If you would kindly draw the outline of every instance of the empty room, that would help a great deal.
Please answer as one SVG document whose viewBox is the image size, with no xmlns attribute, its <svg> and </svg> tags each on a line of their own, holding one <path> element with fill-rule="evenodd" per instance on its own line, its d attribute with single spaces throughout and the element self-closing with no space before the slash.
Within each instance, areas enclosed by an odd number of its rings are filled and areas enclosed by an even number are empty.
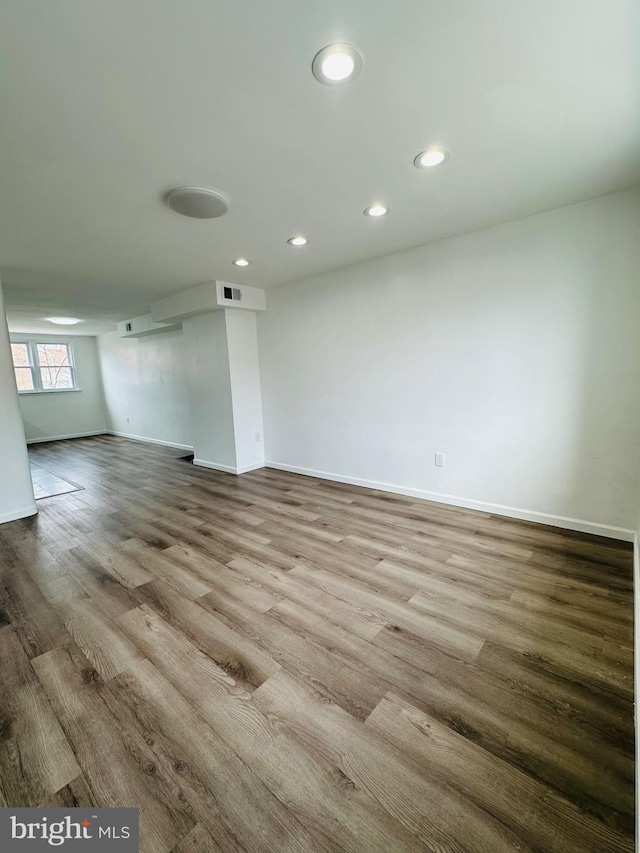
<svg viewBox="0 0 640 853">
<path fill-rule="evenodd" d="M 274 2 L 203 0 L 4 0 L 0 16 L 0 850 L 147 853 L 418 853 L 630 853 L 636 849 L 634 597 L 640 580 L 640 8 L 628 0 L 545 0 Z"/>
</svg>

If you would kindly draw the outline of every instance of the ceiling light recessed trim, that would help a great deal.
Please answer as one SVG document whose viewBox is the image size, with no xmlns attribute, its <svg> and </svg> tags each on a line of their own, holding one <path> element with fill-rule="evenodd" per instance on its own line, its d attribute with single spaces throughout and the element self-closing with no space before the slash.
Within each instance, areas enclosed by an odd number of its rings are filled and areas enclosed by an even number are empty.
<svg viewBox="0 0 640 853">
<path fill-rule="evenodd" d="M 250 261 L 244 258 L 238 258 L 233 260 L 233 264 L 239 267 L 246 267 L 250 265 Z"/>
<path fill-rule="evenodd" d="M 287 241 L 287 243 L 293 246 L 299 247 L 307 245 L 309 241 L 307 238 L 301 235 L 300 235 L 289 238 Z"/>
<path fill-rule="evenodd" d="M 53 323 L 57 325 L 74 325 L 78 324 L 82 321 L 80 319 L 68 317 L 50 317 L 46 318 L 46 321 Z"/>
<path fill-rule="evenodd" d="M 442 164 L 448 160 L 450 156 L 450 152 L 445 149 L 433 147 L 420 152 L 414 159 L 414 165 L 420 169 L 426 169 L 433 168 Z"/>
<path fill-rule="evenodd" d="M 222 216 L 229 210 L 229 200 L 222 192 L 210 188 L 194 186 L 176 187 L 167 194 L 166 201 L 169 207 L 176 212 L 188 217 L 204 219 L 215 218 Z"/>
<path fill-rule="evenodd" d="M 388 214 L 389 212 L 389 208 L 382 204 L 376 203 L 366 208 L 363 212 L 365 216 L 373 218 L 379 218 Z"/>
<path fill-rule="evenodd" d="M 316 79 L 322 84 L 332 86 L 343 85 L 352 81 L 358 76 L 362 69 L 364 60 L 362 54 L 357 47 L 348 43 L 336 43 L 325 46 L 317 53 L 312 62 L 312 71 Z"/>
</svg>

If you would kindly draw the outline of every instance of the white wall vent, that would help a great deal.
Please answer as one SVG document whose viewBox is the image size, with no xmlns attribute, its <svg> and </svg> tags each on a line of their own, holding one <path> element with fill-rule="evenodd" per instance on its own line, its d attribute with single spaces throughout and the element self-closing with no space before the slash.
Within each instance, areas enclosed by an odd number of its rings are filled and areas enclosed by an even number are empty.
<svg viewBox="0 0 640 853">
<path fill-rule="evenodd" d="M 153 322 L 151 314 L 147 314 L 117 323 L 117 329 L 118 337 L 125 338 L 138 338 L 169 331 L 172 331 L 179 328 L 179 324 L 175 323 Z"/>
<path fill-rule="evenodd" d="M 151 306 L 151 314 L 154 322 L 174 322 L 221 309 L 260 311 L 266 310 L 266 295 L 264 290 L 246 285 L 240 286 L 233 282 L 213 281 L 189 289 L 154 302 Z"/>
<path fill-rule="evenodd" d="M 233 301 L 242 301 L 242 294 L 240 288 L 232 287 L 224 285 L 223 290 L 223 296 L 225 299 L 229 299 Z"/>
</svg>

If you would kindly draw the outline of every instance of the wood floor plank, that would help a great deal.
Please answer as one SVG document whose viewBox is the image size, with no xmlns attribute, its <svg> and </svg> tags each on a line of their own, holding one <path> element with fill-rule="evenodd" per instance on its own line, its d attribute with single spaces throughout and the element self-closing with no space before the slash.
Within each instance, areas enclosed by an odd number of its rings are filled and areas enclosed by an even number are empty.
<svg viewBox="0 0 640 853">
<path fill-rule="evenodd" d="M 264 784 L 249 766 L 238 758 L 237 754 L 205 721 L 186 698 L 148 661 L 140 661 L 132 672 L 119 675 L 107 688 L 119 702 L 120 713 L 133 715 L 146 737 L 178 775 L 183 795 L 198 823 L 202 823 L 220 849 L 227 851 L 245 850 L 249 853 L 271 853 L 275 849 L 296 853 L 312 853 L 324 849 L 314 837 Z"/>
<path fill-rule="evenodd" d="M 57 558 L 54 553 L 41 544 L 30 528 L 34 523 L 29 519 L 0 526 L 0 563 L 6 567 L 16 561 L 25 569 L 46 597 L 48 584 L 57 577 L 65 573 L 66 569 Z"/>
<path fill-rule="evenodd" d="M 91 664 L 105 681 L 110 679 L 130 666 L 139 654 L 136 648 L 119 629 L 113 620 L 104 614 L 91 600 L 88 596 L 82 594 L 53 599 L 52 604 L 56 612 L 79 648 Z"/>
<path fill-rule="evenodd" d="M 387 694 L 364 723 L 441 779 L 443 783 L 457 790 L 468 800 L 493 815 L 519 838 L 526 849 L 534 849 L 540 844 L 547 853 L 578 853 L 585 850 L 630 852 L 634 849 L 632 841 L 578 808 L 565 798 L 551 792 L 536 780 L 489 754 L 462 736 L 393 694 Z"/>
<path fill-rule="evenodd" d="M 103 568 L 92 556 L 79 546 L 65 552 L 64 559 L 64 565 L 67 572 L 80 586 L 98 607 L 110 617 L 115 617 L 138 605 L 128 589 Z M 55 589 L 51 597 L 59 597 Z"/>
<path fill-rule="evenodd" d="M 332 849 L 354 853 L 369 853 L 374 850 L 383 850 L 392 853 L 434 853 L 437 849 L 417 838 L 389 813 L 382 810 L 364 787 L 356 784 L 333 760 L 322 757 L 322 749 L 315 749 L 313 744 L 307 749 L 308 738 L 282 735 L 253 763 L 253 769 L 282 802 L 286 804 L 321 841 L 323 851 Z"/>
<path fill-rule="evenodd" d="M 422 668 L 415 667 L 417 656 L 414 649 L 403 659 L 379 647 L 380 634 L 371 645 L 286 599 L 270 612 L 270 617 L 309 633 L 330 649 L 334 649 L 377 676 L 378 688 L 411 697 L 410 701 L 477 744 L 516 767 L 523 767 L 554 789 L 571 794 L 586 808 L 605 815 L 612 804 L 623 812 L 613 818 L 619 823 L 627 822 L 632 804 L 633 762 L 628 755 L 634 738 L 627 739 L 621 734 L 619 719 L 615 714 L 608 715 L 598 723 L 591 703 L 584 712 L 574 694 L 563 695 L 563 701 L 556 705 L 551 698 L 553 682 L 546 684 L 535 704 L 520 683 L 526 680 L 522 673 L 513 681 L 480 671 L 476 667 L 432 650 L 419 661 Z M 601 767 L 608 775 L 607 785 L 593 800 L 591 767 Z M 586 717 L 583 725 L 576 725 L 582 714 Z M 402 639 L 404 634 L 392 632 L 391 636 Z"/>
<path fill-rule="evenodd" d="M 52 607 L 21 563 L 17 563 L 4 571 L 0 565 L 0 606 L 8 618 L 29 657 L 34 657 L 68 642 L 70 638 L 65 627 Z"/>
<path fill-rule="evenodd" d="M 191 569 L 195 573 L 212 588 L 227 592 L 246 602 L 252 607 L 261 612 L 267 611 L 277 603 L 278 598 L 260 584 L 248 577 L 232 570 L 188 546 L 181 546 L 167 550 L 167 556 Z"/>
<path fill-rule="evenodd" d="M 250 695 L 238 682 L 145 604 L 138 608 L 125 614 L 117 620 L 120 627 L 162 674 L 185 698 L 240 757 L 250 763 L 278 734 L 272 722 L 256 709 Z"/>
<path fill-rule="evenodd" d="M 302 604 L 311 610 L 325 616 L 333 622 L 343 626 L 364 639 L 371 639 L 387 624 L 387 620 L 382 617 L 376 611 L 353 605 L 301 581 L 290 573 L 268 566 L 260 565 L 244 558 L 237 558 L 227 565 L 243 575 L 251 578 L 279 596 L 278 601 L 285 597 Z M 277 601 L 274 606 L 279 606 Z"/>
<path fill-rule="evenodd" d="M 554 622 L 544 617 L 534 619 L 521 611 L 516 616 L 511 607 L 495 607 L 488 613 L 460 602 L 452 614 L 450 606 L 419 592 L 408 603 L 420 611 L 446 621 L 453 625 L 471 625 L 479 637 L 506 645 L 514 650 L 527 654 L 537 653 L 561 663 L 584 677 L 593 677 L 595 673 L 608 684 L 625 687 L 633 676 L 633 651 L 620 643 L 615 644 L 614 655 L 610 658 L 605 652 L 603 639 Z"/>
<path fill-rule="evenodd" d="M 508 577 L 505 572 L 501 578 L 491 578 L 462 570 L 458 567 L 452 569 L 448 563 L 451 556 L 451 551 L 436 551 L 434 556 L 430 555 L 430 549 L 426 548 L 421 552 L 417 547 L 408 547 L 399 543 L 391 544 L 360 535 L 351 534 L 345 538 L 355 548 L 370 554 L 377 558 L 376 571 L 390 571 L 391 564 L 395 567 L 393 571 L 413 569 L 423 580 L 423 586 L 431 579 L 455 584 L 478 595 L 496 598 L 509 599 L 514 589 L 514 585 L 508 582 Z"/>
<path fill-rule="evenodd" d="M 181 839 L 170 853 L 217 853 L 224 849 L 216 843 L 211 835 L 206 829 L 203 824 L 196 824 L 188 835 Z"/>
<path fill-rule="evenodd" d="M 9 625 L 0 629 L 0 694 L 2 701 L 0 712 L 0 789 L 5 805 L 13 807 L 36 806 L 69 783 L 81 772 L 70 746 L 40 684 L 34 674 L 26 654 L 14 630 Z"/>
<path fill-rule="evenodd" d="M 196 599 L 211 591 L 211 587 L 200 577 L 177 560 L 172 560 L 169 553 L 171 546 L 165 550 L 159 551 L 138 539 L 130 539 L 124 541 L 120 546 L 123 551 L 129 555 L 141 566 L 157 578 L 168 580 L 181 595 L 192 599 Z"/>
<path fill-rule="evenodd" d="M 568 625 L 583 631 L 587 631 L 601 637 L 622 641 L 629 648 L 633 643 L 632 625 L 624 608 L 619 608 L 620 613 L 603 618 L 599 613 L 594 613 L 583 607 L 568 607 L 564 604 L 549 596 L 539 593 L 515 589 L 510 597 L 511 604 L 526 613 L 530 611 L 552 620 L 561 625 Z"/>
<path fill-rule="evenodd" d="M 91 558 L 97 562 L 101 567 L 119 583 L 127 589 L 131 589 L 153 579 L 154 575 L 140 565 L 133 559 L 115 547 L 106 538 L 94 533 L 82 539 L 83 548 Z M 75 547 L 78 542 L 73 542 Z"/>
<path fill-rule="evenodd" d="M 376 681 L 335 648 L 331 650 L 316 642 L 302 629 L 289 628 L 268 614 L 261 614 L 221 591 L 216 591 L 200 599 L 201 605 L 226 619 L 227 623 L 243 631 L 244 635 L 271 653 L 275 660 L 296 673 L 301 679 L 323 691 L 325 695 L 357 718 L 364 719 L 380 699 L 384 691 Z"/>
<path fill-rule="evenodd" d="M 38 516 L 0 525 L 0 751 L 0 805 L 63 806 L 140 806 L 143 853 L 418 850 L 434 853 L 632 851 L 634 838 L 633 576 L 630 544 L 265 467 L 239 476 L 190 465 L 178 450 L 108 435 L 33 445 L 29 452 L 39 464 L 83 489 L 41 501 Z"/>
<path fill-rule="evenodd" d="M 489 641 L 484 646 L 474 665 L 480 672 L 499 677 L 510 683 L 512 691 L 519 693 L 536 708 L 541 702 L 556 710 L 558 717 L 573 723 L 576 731 L 588 736 L 590 731 L 595 730 L 602 736 L 611 738 L 612 744 L 629 756 L 633 742 L 635 729 L 632 715 L 633 695 L 628 693 L 621 694 L 593 681 L 567 677 L 566 671 L 541 655 L 528 655 L 519 653 L 505 646 Z"/>
<path fill-rule="evenodd" d="M 68 784 L 52 795 L 47 797 L 37 805 L 47 808 L 81 808 L 100 807 L 93 792 L 82 773 Z"/>
<path fill-rule="evenodd" d="M 405 603 L 370 590 L 361 583 L 318 569 L 310 569 L 304 566 L 299 566 L 291 570 L 292 576 L 299 577 L 349 602 L 357 601 L 378 613 L 390 622 L 398 625 L 433 643 L 433 645 L 470 660 L 474 659 L 481 649 L 485 638 L 463 627 L 453 626 L 443 620 L 422 614 L 417 610 Z"/>
<path fill-rule="evenodd" d="M 150 606 L 170 625 L 185 636 L 199 649 L 207 655 L 225 672 L 246 690 L 251 690 L 261 684 L 279 669 L 280 665 L 269 655 L 198 604 L 183 596 L 166 580 L 158 579 L 137 588 L 136 593 L 139 599 Z"/>
<path fill-rule="evenodd" d="M 309 741 L 327 751 L 336 767 L 357 790 L 361 790 L 377 802 L 382 811 L 396 820 L 419 841 L 423 849 L 436 851 L 442 849 L 463 853 L 468 850 L 493 852 L 514 850 L 515 837 L 511 832 L 449 788 L 437 785 L 425 775 L 421 775 L 413 765 L 403 761 L 399 752 L 336 705 L 311 692 L 282 669 L 257 690 L 254 695 L 257 705 L 286 719 L 302 742 Z M 451 832 L 455 824 L 457 833 Z"/>
<path fill-rule="evenodd" d="M 145 761 L 151 761 L 148 746 L 142 737 L 137 739 L 134 747 L 126 739 L 123 732 L 101 698 L 99 690 L 101 682 L 99 675 L 73 647 L 50 651 L 31 661 L 37 676 L 50 699 L 76 755 L 80 767 L 100 807 L 136 807 L 140 809 L 140 849 L 146 853 L 169 852 L 175 845 L 193 826 L 193 821 L 166 803 L 161 795 L 163 781 L 144 771 Z"/>
</svg>

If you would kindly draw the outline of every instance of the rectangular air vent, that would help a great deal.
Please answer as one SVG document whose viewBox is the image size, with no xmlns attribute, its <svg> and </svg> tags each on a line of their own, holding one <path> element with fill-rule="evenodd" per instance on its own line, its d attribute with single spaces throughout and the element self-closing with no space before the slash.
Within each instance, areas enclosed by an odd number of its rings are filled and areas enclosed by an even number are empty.
<svg viewBox="0 0 640 853">
<path fill-rule="evenodd" d="M 223 295 L 225 299 L 229 299 L 235 301 L 242 301 L 242 294 L 240 288 L 235 288 L 224 286 L 223 291 Z"/>
</svg>

